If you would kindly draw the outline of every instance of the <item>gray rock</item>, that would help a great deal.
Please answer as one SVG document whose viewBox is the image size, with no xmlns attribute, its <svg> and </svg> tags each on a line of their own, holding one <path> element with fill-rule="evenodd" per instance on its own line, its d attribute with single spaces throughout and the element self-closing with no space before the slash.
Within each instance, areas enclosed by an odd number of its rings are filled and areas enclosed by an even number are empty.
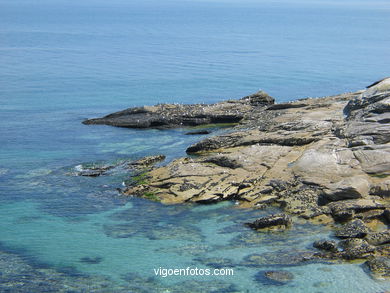
<svg viewBox="0 0 390 293">
<path fill-rule="evenodd" d="M 327 189 L 324 189 L 323 194 L 328 200 L 335 201 L 347 199 L 351 199 L 362 198 L 367 196 L 370 188 L 369 182 L 363 177 L 358 177 L 356 176 L 345 179 L 333 184 L 329 184 Z"/>
</svg>

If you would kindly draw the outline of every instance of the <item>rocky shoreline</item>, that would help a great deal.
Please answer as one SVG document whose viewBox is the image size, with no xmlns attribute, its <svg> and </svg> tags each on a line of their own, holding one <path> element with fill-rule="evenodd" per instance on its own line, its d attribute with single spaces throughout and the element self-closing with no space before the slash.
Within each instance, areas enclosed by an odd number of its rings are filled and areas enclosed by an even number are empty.
<svg viewBox="0 0 390 293">
<path fill-rule="evenodd" d="M 280 207 L 284 213 L 260 219 L 247 225 L 254 229 L 285 229 L 294 224 L 295 217 L 329 225 L 334 229 L 334 239 L 320 239 L 313 244 L 319 252 L 311 257 L 330 259 L 364 260 L 376 279 L 390 279 L 390 77 L 368 86 L 365 90 L 328 97 L 298 100 L 290 103 L 274 104 L 274 99 L 262 91 L 238 100 L 232 100 L 209 105 L 161 105 L 132 108 L 95 119 L 85 120 L 83 124 L 102 124 L 133 128 L 167 128 L 232 123 L 232 129 L 221 135 L 208 137 L 189 147 L 186 152 L 192 156 L 177 159 L 165 166 L 145 169 L 140 180 L 135 180 L 122 191 L 126 195 L 143 197 L 169 204 L 190 202 L 209 203 L 232 199 L 242 208 L 265 208 L 272 205 Z"/>
</svg>

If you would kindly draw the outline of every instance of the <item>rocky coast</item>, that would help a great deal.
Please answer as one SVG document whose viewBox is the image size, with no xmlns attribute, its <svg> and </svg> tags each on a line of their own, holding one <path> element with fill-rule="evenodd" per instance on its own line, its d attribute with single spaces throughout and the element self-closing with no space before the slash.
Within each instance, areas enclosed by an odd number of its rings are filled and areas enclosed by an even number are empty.
<svg viewBox="0 0 390 293">
<path fill-rule="evenodd" d="M 238 100 L 230 100 L 210 105 L 198 104 L 193 105 L 163 104 L 126 109 L 100 118 L 85 120 L 83 124 L 103 124 L 121 127 L 138 128 L 164 128 L 225 125 L 231 125 L 222 135 L 210 135 L 187 148 L 188 157 L 177 159 L 163 166 L 139 168 L 138 176 L 122 191 L 125 195 L 149 198 L 167 204 L 174 204 L 190 202 L 206 204 L 227 200 L 235 201 L 240 208 L 264 209 L 270 206 L 280 208 L 282 212 L 245 224 L 254 229 L 287 229 L 297 221 L 305 220 L 330 226 L 334 232 L 331 239 L 318 239 L 313 245 L 318 251 L 304 258 L 351 261 L 358 259 L 365 263 L 374 278 L 390 279 L 390 78 L 385 78 L 360 91 L 321 98 L 308 98 L 286 103 L 275 104 L 275 99 L 262 91 Z M 194 135 L 208 134 L 208 131 L 192 131 Z"/>
</svg>

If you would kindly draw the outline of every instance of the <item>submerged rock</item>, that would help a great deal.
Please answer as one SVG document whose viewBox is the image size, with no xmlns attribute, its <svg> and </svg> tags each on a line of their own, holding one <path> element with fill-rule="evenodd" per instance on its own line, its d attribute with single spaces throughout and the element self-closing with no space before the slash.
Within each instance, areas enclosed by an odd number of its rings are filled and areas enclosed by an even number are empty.
<svg viewBox="0 0 390 293">
<path fill-rule="evenodd" d="M 279 270 L 275 271 L 262 271 L 258 272 L 255 276 L 255 280 L 265 285 L 284 285 L 290 282 L 294 279 L 294 275 L 290 272 L 282 270 Z"/>
</svg>

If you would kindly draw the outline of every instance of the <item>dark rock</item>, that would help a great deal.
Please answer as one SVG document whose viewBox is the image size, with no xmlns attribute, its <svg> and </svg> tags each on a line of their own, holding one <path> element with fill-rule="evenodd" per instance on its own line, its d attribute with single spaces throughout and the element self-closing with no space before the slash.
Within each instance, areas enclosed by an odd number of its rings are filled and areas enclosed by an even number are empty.
<svg viewBox="0 0 390 293">
<path fill-rule="evenodd" d="M 381 218 L 382 217 L 384 212 L 383 209 L 374 209 L 372 210 L 366 211 L 356 214 L 355 217 L 364 220 L 368 220 L 377 218 Z"/>
<path fill-rule="evenodd" d="M 276 214 L 261 218 L 260 218 L 255 221 L 251 223 L 246 223 L 246 225 L 253 229 L 260 229 L 273 227 L 277 226 L 281 226 L 285 228 L 291 226 L 292 222 L 291 217 L 287 215 L 282 213 L 283 214 Z"/>
<path fill-rule="evenodd" d="M 276 104 L 268 106 L 267 109 L 268 110 L 282 110 L 292 108 L 300 108 L 305 107 L 308 105 L 304 103 L 279 103 L 281 104 Z"/>
<path fill-rule="evenodd" d="M 390 223 L 390 209 L 386 209 L 383 213 L 383 215 L 384 219 L 388 222 L 386 223 Z"/>
<path fill-rule="evenodd" d="M 378 258 L 373 258 L 365 262 L 365 264 L 370 271 L 370 272 L 373 277 L 373 278 L 382 280 L 385 279 L 390 279 L 390 259 L 382 257 L 376 257 Z"/>
<path fill-rule="evenodd" d="M 313 247 L 315 247 L 315 248 L 327 251 L 336 252 L 338 251 L 337 246 L 337 245 L 336 241 L 330 240 L 318 240 L 313 243 Z"/>
<path fill-rule="evenodd" d="M 102 262 L 103 258 L 101 257 L 82 257 L 81 259 L 80 257 L 80 262 L 90 264 L 97 264 Z"/>
<path fill-rule="evenodd" d="M 222 167 L 231 168 L 229 169 L 234 169 L 242 167 L 242 166 L 240 163 L 233 159 L 228 157 L 229 156 L 218 155 L 206 159 L 204 162 L 212 163 Z"/>
<path fill-rule="evenodd" d="M 265 285 L 284 285 L 290 282 L 294 279 L 294 275 L 291 272 L 282 270 L 279 270 L 275 271 L 262 271 L 258 272 L 255 276 L 255 280 Z"/>
<path fill-rule="evenodd" d="M 346 222 L 351 220 L 354 218 L 355 214 L 354 210 L 337 210 L 332 213 L 332 215 L 335 221 L 340 222 Z"/>
<path fill-rule="evenodd" d="M 186 135 L 206 135 L 211 133 L 211 131 L 207 130 L 201 130 L 197 131 L 191 131 L 184 134 Z"/>
<path fill-rule="evenodd" d="M 368 232 L 368 229 L 362 220 L 358 219 L 345 224 L 339 229 L 335 232 L 335 236 L 339 238 L 362 238 L 366 236 Z"/>
</svg>

